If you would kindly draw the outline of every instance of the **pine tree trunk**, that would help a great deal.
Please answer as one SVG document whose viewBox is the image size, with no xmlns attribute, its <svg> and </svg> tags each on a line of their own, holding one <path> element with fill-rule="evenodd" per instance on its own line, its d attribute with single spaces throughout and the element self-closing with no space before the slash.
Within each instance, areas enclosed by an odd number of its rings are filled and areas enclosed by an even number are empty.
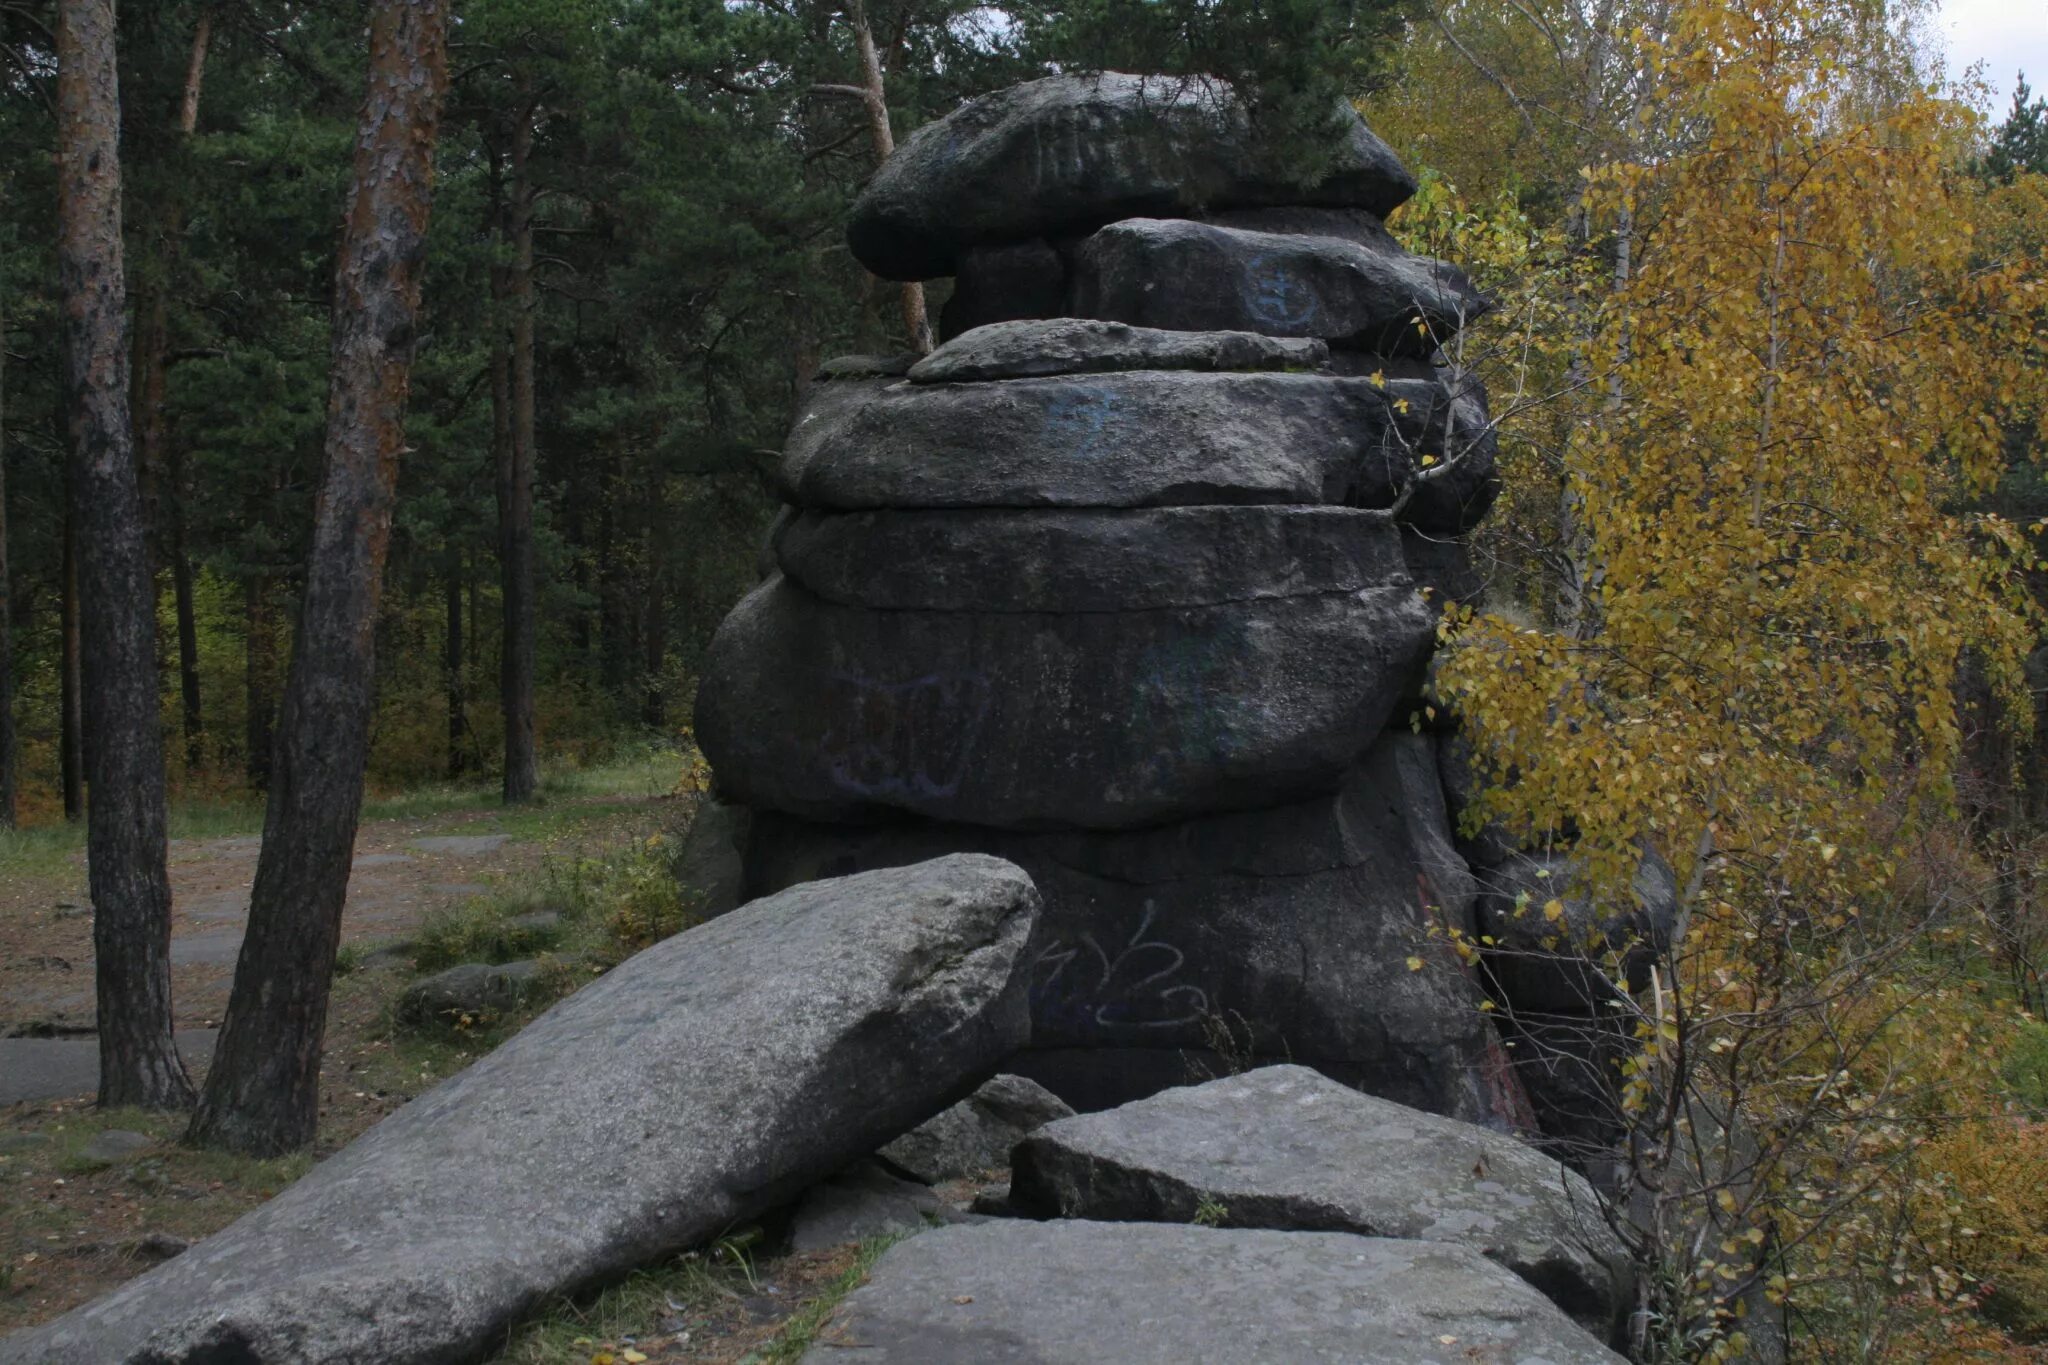
<svg viewBox="0 0 2048 1365">
<path fill-rule="evenodd" d="M 4 297 L 0 297 L 0 828 L 14 828 L 17 823 L 17 741 L 14 716 L 14 676 L 11 584 L 8 561 L 8 529 L 5 466 L 5 344 Z"/>
<path fill-rule="evenodd" d="M 447 12 L 441 0 L 377 0 L 371 15 L 368 90 L 356 139 L 353 182 L 336 278 L 325 460 L 300 619 L 281 713 L 276 758 L 246 936 L 212 1068 L 188 1138 L 258 1156 L 295 1150 L 312 1141 L 317 1124 L 320 1053 L 361 800 L 374 695 L 374 634 L 394 504 L 430 206 L 433 153 L 446 84 Z"/>
<path fill-rule="evenodd" d="M 883 71 L 862 0 L 850 0 L 846 11 L 852 28 L 862 69 L 863 102 L 869 118 L 871 141 L 878 166 L 892 155 L 895 147 L 887 105 Z M 933 348 L 933 335 L 929 322 L 922 283 L 908 280 L 899 285 L 899 301 L 902 319 L 913 348 L 920 354 L 929 354 Z"/>
<path fill-rule="evenodd" d="M 66 821 L 80 821 L 85 815 L 84 780 L 82 652 L 78 596 L 77 531 L 73 500 L 67 485 L 62 530 L 60 608 L 60 779 L 63 811 Z"/>
<path fill-rule="evenodd" d="M 100 1074 L 98 1101 L 102 1106 L 183 1107 L 192 1102 L 192 1087 L 172 1041 L 169 959 L 170 916 L 164 776 L 158 718 L 154 603 L 141 495 L 129 423 L 118 139 L 119 105 L 113 0 L 63 0 L 58 9 L 59 270 L 62 287 L 71 450 L 70 486 L 80 521 L 78 567 L 83 672 L 91 678 L 85 697 L 89 888 L 93 905 Z"/>
<path fill-rule="evenodd" d="M 504 721 L 504 802 L 517 803 L 533 799 L 538 786 L 534 707 L 535 639 L 535 568 L 532 535 L 532 507 L 535 466 L 535 299 L 532 219 L 534 194 L 529 172 L 533 137 L 533 109 L 523 106 L 512 128 L 509 163 L 511 181 L 506 222 L 512 253 L 509 281 L 510 335 L 510 430 L 500 470 L 502 604 L 501 697 Z"/>
</svg>

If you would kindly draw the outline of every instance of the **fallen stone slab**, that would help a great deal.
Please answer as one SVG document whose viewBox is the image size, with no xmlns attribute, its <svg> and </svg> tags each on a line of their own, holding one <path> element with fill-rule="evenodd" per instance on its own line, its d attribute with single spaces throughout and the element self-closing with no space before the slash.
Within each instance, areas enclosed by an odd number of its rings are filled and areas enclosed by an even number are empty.
<svg viewBox="0 0 2048 1365">
<path fill-rule="evenodd" d="M 1143 76 L 1107 72 L 1046 78 L 986 94 L 917 129 L 875 173 L 853 207 L 847 238 L 857 260 L 886 279 L 924 279 L 953 274 L 964 248 L 1050 235 L 1141 214 L 1174 215 L 1210 209 L 1287 203 L 1361 208 L 1383 216 L 1415 193 L 1416 179 L 1348 106 L 1333 110 L 1331 162 L 1312 184 L 1274 163 L 1229 85 L 1207 77 Z"/>
<path fill-rule="evenodd" d="M 21 1103 L 95 1094 L 98 1086 L 98 1041 L 89 1036 L 60 1038 L 0 1038 L 0 1107 Z M 218 1035 L 215 1029 L 180 1029 L 175 1036 L 176 1046 L 189 1071 L 202 1070 L 210 1059 Z"/>
<path fill-rule="evenodd" d="M 1133 218 L 1108 225 L 1082 243 L 1075 255 L 1070 291 L 1073 314 L 1147 327 L 1197 331 L 1251 331 L 1278 337 L 1321 338 L 1336 346 L 1424 358 L 1451 341 L 1465 325 L 1489 311 L 1490 305 L 1455 265 L 1407 253 L 1391 242 L 1369 246 L 1352 240 L 1255 231 L 1181 219 Z"/>
<path fill-rule="evenodd" d="M 1014 1075 L 999 1075 L 984 1083 L 975 1093 L 881 1148 L 877 1155 L 886 1163 L 928 1186 L 1008 1166 L 1011 1151 L 1018 1141 L 1049 1122 L 1074 1115 L 1071 1107 L 1036 1082 Z"/>
<path fill-rule="evenodd" d="M 1384 507 L 1417 467 L 1413 459 L 1389 465 L 1384 434 L 1399 423 L 1398 397 L 1371 379 L 1313 374 L 1148 370 L 942 385 L 874 381 L 817 386 L 787 445 L 779 477 L 785 500 L 802 507 L 847 509 L 898 508 L 1140 507 L 1271 503 Z"/>
<path fill-rule="evenodd" d="M 806 1192 L 795 1208 L 790 1229 L 790 1250 L 797 1253 L 817 1251 L 883 1236 L 919 1233 L 946 1219 L 948 1208 L 927 1186 L 898 1177 L 869 1160 L 841 1172 Z"/>
<path fill-rule="evenodd" d="M 873 611 L 833 604 L 778 576 L 743 599 L 719 627 L 705 662 L 696 710 L 696 737 L 729 800 L 818 819 L 863 820 L 895 812 L 1004 828 L 1125 828 L 1213 811 L 1275 804 L 1332 790 L 1416 681 L 1434 635 L 1432 617 L 1411 585 L 1153 611 L 1050 613 Z"/>
<path fill-rule="evenodd" d="M 907 377 L 914 383 L 961 383 L 1070 374 L 1143 370 L 1241 371 L 1319 369 L 1328 359 L 1328 347 L 1316 339 L 1266 336 L 1248 331 L 1177 331 L 1083 318 L 1057 317 L 1042 320 L 1001 322 L 975 328 L 949 340 L 910 368 Z"/>
<path fill-rule="evenodd" d="M 1089 1222 L 1002 1220 L 934 1231 L 894 1246 L 875 1263 L 869 1283 L 847 1296 L 803 1358 L 805 1365 L 858 1361 L 889 1365 L 974 1365 L 1101 1361 L 1130 1365 L 1240 1365 L 1244 1362 L 1326 1362 L 1359 1365 L 1618 1365 L 1622 1360 L 1519 1280 L 1464 1246 L 1344 1234 Z"/>
<path fill-rule="evenodd" d="M 1332 507 L 1255 506 L 1118 509 L 957 510 L 801 512 L 778 526 L 773 547 L 778 565 L 792 581 L 831 602 L 874 609 L 1017 612 L 1126 612 L 1364 590 L 1400 584 L 1409 576 L 1394 521 L 1384 512 Z"/>
<path fill-rule="evenodd" d="M 264 1206 L 167 1264 L 46 1326 L 0 1341 L 4 1365 L 185 1365 L 232 1360 L 247 1365 L 462 1362 L 482 1359 L 523 1312 L 711 1238 L 739 1220 L 785 1203 L 825 1176 L 953 1101 L 1025 1040 L 1027 1025 L 1019 960 L 1037 911 L 1037 895 L 1020 869 L 971 855 L 812 885 L 762 900 L 653 946 L 563 1001 L 496 1051 L 403 1108 Z"/>
<path fill-rule="evenodd" d="M 1193 1087 L 1172 1089 L 1115 1110 L 1054 1121 L 1018 1144 L 1013 1163 L 1011 1202 L 1030 1215 L 1115 1221 L 1191 1223 L 1205 1208 L 1222 1226 L 1341 1232 L 1459 1244 L 1478 1251 L 1528 1281 L 1590 1332 L 1611 1340 L 1631 1303 L 1633 1282 L 1625 1250 L 1588 1182 L 1556 1161 L 1510 1137 L 1363 1094 L 1304 1067 L 1282 1064 Z"/>
</svg>

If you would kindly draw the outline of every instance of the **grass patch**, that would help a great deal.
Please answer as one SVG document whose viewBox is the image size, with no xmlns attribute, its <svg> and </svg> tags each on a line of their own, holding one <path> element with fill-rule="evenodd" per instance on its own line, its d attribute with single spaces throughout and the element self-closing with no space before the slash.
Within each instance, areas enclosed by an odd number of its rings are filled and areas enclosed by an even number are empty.
<svg viewBox="0 0 2048 1365">
<path fill-rule="evenodd" d="M 680 1332 L 689 1332 L 691 1346 L 699 1350 L 715 1345 L 740 1355 L 741 1365 L 787 1365 L 802 1358 L 846 1295 L 865 1281 L 875 1260 L 900 1238 L 886 1235 L 828 1258 L 791 1258 L 756 1270 L 739 1238 L 685 1254 L 658 1267 L 637 1272 L 598 1293 L 558 1301 L 512 1333 L 493 1365 L 584 1365 L 609 1357 L 616 1365 L 630 1348 L 648 1353 Z M 797 1296 L 794 1310 L 777 1325 L 756 1320 L 746 1306 L 759 1303 L 771 1281 Z"/>
<path fill-rule="evenodd" d="M 814 1343 L 817 1335 L 844 1298 L 866 1280 L 875 1261 L 900 1239 L 902 1235 L 886 1235 L 864 1241 L 857 1251 L 854 1262 L 835 1280 L 791 1317 L 776 1337 L 756 1358 L 764 1365 L 791 1365 L 799 1360 Z"/>
<path fill-rule="evenodd" d="M 422 820 L 466 812 L 492 817 L 493 830 L 526 840 L 557 836 L 594 818 L 621 812 L 646 798 L 674 793 L 686 768 L 685 756 L 672 749 L 646 746 L 623 750 L 607 761 L 583 767 L 558 767 L 544 770 L 539 803 L 506 809 L 497 784 L 434 784 L 366 799 L 362 812 L 363 821 Z M 85 843 L 84 822 L 61 822 L 18 829 L 0 829 L 0 875 L 54 879 L 74 872 Z M 169 832 L 172 839 L 201 840 L 261 834 L 265 810 L 259 796 L 179 798 L 169 809 Z"/>
<path fill-rule="evenodd" d="M 539 956 L 554 959 L 564 973 L 564 985 L 583 979 L 592 967 L 601 973 L 635 952 L 697 923 L 697 894 L 682 888 L 674 866 L 681 840 L 659 833 L 596 850 L 546 854 L 538 875 L 514 886 L 503 887 L 427 917 L 413 943 L 414 968 L 424 974 L 467 962 L 505 963 Z"/>
<path fill-rule="evenodd" d="M 739 1300 L 752 1290 L 751 1269 L 740 1259 L 721 1256 L 715 1250 L 711 1253 L 689 1252 L 656 1269 L 634 1272 L 622 1281 L 586 1298 L 558 1300 L 538 1318 L 515 1330 L 497 1361 L 505 1365 L 584 1365 L 600 1354 L 615 1354 L 634 1341 L 662 1334 L 665 1319 L 703 1323 L 706 1307 Z"/>
<path fill-rule="evenodd" d="M 2010 1049 L 2001 1066 L 2002 1078 L 2011 1096 L 2036 1118 L 2048 1115 L 2048 1024 L 2029 1021 L 2020 1024 Z"/>
</svg>

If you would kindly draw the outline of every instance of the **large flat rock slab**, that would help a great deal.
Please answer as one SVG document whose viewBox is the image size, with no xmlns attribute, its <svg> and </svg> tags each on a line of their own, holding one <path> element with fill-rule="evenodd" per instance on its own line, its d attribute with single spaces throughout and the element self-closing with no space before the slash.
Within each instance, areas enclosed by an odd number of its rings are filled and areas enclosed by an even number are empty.
<svg viewBox="0 0 2048 1365">
<path fill-rule="evenodd" d="M 1431 736 L 1397 731 L 1381 735 L 1332 795 L 1279 807 L 1115 832 L 1007 832 L 969 825 L 903 822 L 859 828 L 760 814 L 747 841 L 747 881 L 753 894 L 858 869 L 911 864 L 952 850 L 988 851 L 1027 868 L 1046 903 L 1030 953 L 1033 1050 L 1014 1064 L 1078 1107 L 1103 1107 L 1190 1080 L 1190 1067 L 1226 1033 L 1233 1047 L 1261 1061 L 1298 1060 L 1401 1103 L 1509 1130 L 1523 1125 L 1527 1114 L 1471 973 L 1446 946 L 1447 931 L 1472 932 L 1473 877 L 1451 846 Z"/>
<path fill-rule="evenodd" d="M 970 856 L 820 883 L 758 901 L 648 949 L 556 1006 L 490 1056 L 406 1106 L 266 1205 L 170 1262 L 47 1326 L 0 1341 L 5 1365 L 200 1365 L 339 1365 L 343 1362 L 455 1362 L 481 1359 L 516 1317 L 555 1296 L 589 1286 L 714 1236 L 738 1220 L 778 1204 L 959 1098 L 1025 1040 L 1028 1025 L 1021 962 L 1039 903 L 1026 875 L 999 860 Z"/>
<path fill-rule="evenodd" d="M 1125 828 L 1203 813 L 1300 799 L 1333 788 L 1413 685 L 1433 637 L 1433 617 L 1409 585 L 1175 609 L 1065 613 L 872 611 L 830 603 L 777 575 L 736 606 L 712 641 L 698 697 L 695 732 L 725 795 L 744 804 L 818 819 L 861 820 L 898 812 L 1001 828 Z"/>
<path fill-rule="evenodd" d="M 1461 271 L 1445 262 L 1409 254 L 1390 242 L 1372 245 L 1338 238 L 1262 232 L 1179 219 L 1133 218 L 1108 225 L 1084 242 L 1076 253 L 1071 286 L 1073 312 L 1081 316 L 1154 328 L 1205 331 L 1250 331 L 1277 337 L 1310 338 L 1382 354 L 1428 356 L 1491 307 Z"/>
<path fill-rule="evenodd" d="M 841 509 L 922 508 L 1142 507 L 1273 503 L 1375 507 L 1389 505 L 1416 468 L 1419 454 L 1390 463 L 1388 433 L 1406 425 L 1405 403 L 1369 376 L 1147 370 L 954 384 L 843 381 L 816 386 L 789 439 L 779 474 L 785 499 L 797 506 Z"/>
<path fill-rule="evenodd" d="M 790 579 L 833 603 L 889 610 L 1028 612 L 1126 612 L 1355 591 L 1398 585 L 1409 578 L 1396 526 L 1386 513 L 1347 508 L 1260 506 L 1125 509 L 947 510 L 798 513 L 780 524 L 773 539 L 776 562 Z"/>
<path fill-rule="evenodd" d="M 1475 1250 L 1521 1276 L 1587 1329 L 1609 1339 L 1619 1329 L 1633 1294 L 1628 1258 L 1592 1187 L 1579 1175 L 1513 1138 L 1363 1094 L 1303 1067 L 1282 1065 L 1160 1094 L 1115 1110 L 1054 1121 L 1020 1142 L 1013 1159 L 1012 1203 L 1037 1215 L 1122 1221 L 1190 1223 L 1206 1203 L 1224 1226 L 1343 1232 L 1458 1244 Z"/>
<path fill-rule="evenodd" d="M 952 274 L 965 247 L 1052 235 L 1137 215 L 1181 215 L 1209 208 L 1294 204 L 1364 209 L 1382 217 L 1413 195 L 1417 181 L 1351 108 L 1337 109 L 1331 164 L 1310 184 L 1276 166 L 1256 138 L 1245 110 L 1227 84 L 1206 77 L 1140 76 L 1107 72 L 1045 78 L 984 95 L 921 127 L 880 167 L 855 204 L 848 230 L 848 242 L 860 262 L 886 279 L 924 279 Z"/>
<path fill-rule="evenodd" d="M 1058 1365 L 1098 1361 L 1129 1365 L 1243 1365 L 1247 1362 L 1340 1362 L 1344 1365 L 1618 1365 L 1622 1361 L 1526 1285 L 1464 1246 L 1330 1233 L 1224 1230 L 1186 1226 L 1006 1220 L 930 1232 L 892 1247 L 873 1267 L 870 1282 L 847 1297 L 804 1357 L 805 1365 L 873 1362 L 879 1365 Z"/>
</svg>

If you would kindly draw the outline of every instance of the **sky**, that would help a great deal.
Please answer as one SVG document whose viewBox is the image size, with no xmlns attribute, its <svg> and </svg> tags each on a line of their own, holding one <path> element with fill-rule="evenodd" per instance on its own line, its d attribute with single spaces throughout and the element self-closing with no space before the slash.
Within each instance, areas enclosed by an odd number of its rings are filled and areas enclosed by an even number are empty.
<svg viewBox="0 0 2048 1365">
<path fill-rule="evenodd" d="M 2016 71 L 2024 70 L 2035 93 L 2048 91 L 2048 0 L 1941 0 L 1940 12 L 1933 24 L 1946 40 L 1949 72 L 1957 76 L 1979 61 L 1986 63 L 1983 74 L 1992 91 L 1992 112 L 2001 116 L 2010 105 Z"/>
</svg>

